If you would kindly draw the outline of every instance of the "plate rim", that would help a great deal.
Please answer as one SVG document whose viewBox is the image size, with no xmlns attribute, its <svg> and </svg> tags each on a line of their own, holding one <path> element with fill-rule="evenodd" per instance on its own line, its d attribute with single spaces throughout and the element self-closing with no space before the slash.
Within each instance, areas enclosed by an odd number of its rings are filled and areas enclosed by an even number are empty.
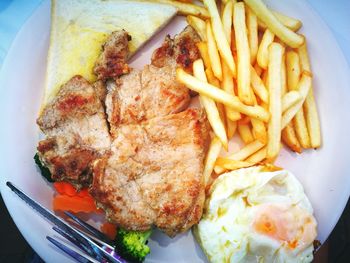
<svg viewBox="0 0 350 263">
<path fill-rule="evenodd" d="M 39 13 L 41 9 L 51 1 L 45 0 L 38 4 L 38 5 L 31 13 L 22 25 L 16 34 L 4 58 L 3 63 L 0 70 L 0 85 L 5 77 L 6 69 L 10 63 L 15 44 L 21 36 L 27 24 Z M 340 57 L 347 66 L 347 70 L 350 74 L 350 61 L 347 61 L 343 52 L 342 48 L 341 48 L 337 39 L 328 25 L 325 21 L 311 5 L 309 2 L 303 2 L 318 19 L 322 22 L 322 26 L 328 31 L 327 33 L 332 36 L 332 40 L 334 43 L 340 55 Z M 8 207 L 10 195 L 7 192 L 7 190 L 3 175 L 0 178 L 0 191 L 6 207 L 10 214 L 18 229 L 22 235 L 26 240 L 31 247 L 40 255 L 41 253 L 35 248 L 32 245 L 28 240 L 29 236 L 23 233 L 26 232 L 17 226 L 16 219 L 13 215 L 14 212 L 15 211 Z M 337 220 L 331 223 L 331 230 L 326 237 L 328 238 L 335 226 L 339 220 L 342 213 L 343 212 L 350 195 L 350 184 L 347 188 L 347 199 L 345 198 L 340 202 L 343 203 L 339 206 L 338 213 Z M 350 85 L 350 76 L 348 74 L 347 80 Z M 3 102 L 6 98 L 1 98 L 0 101 Z M 0 156 L 5 153 L 1 150 Z M 0 161 L 2 164 L 2 157 Z M 0 167 L 1 170 L 4 169 Z"/>
</svg>

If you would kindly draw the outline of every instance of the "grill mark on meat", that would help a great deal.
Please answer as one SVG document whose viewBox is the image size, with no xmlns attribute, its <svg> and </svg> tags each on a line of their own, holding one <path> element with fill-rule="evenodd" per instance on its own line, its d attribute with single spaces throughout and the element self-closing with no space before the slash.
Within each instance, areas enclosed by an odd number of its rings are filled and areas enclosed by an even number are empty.
<svg viewBox="0 0 350 263">
<path fill-rule="evenodd" d="M 196 45 L 200 40 L 200 38 L 193 28 L 191 26 L 187 26 L 182 32 L 173 39 L 172 40 L 168 35 L 161 47 L 154 51 L 152 58 L 152 65 L 159 67 L 163 67 L 168 64 L 173 64 L 178 67 L 181 67 L 188 72 L 192 72 L 192 65 L 194 61 L 200 58 L 200 53 Z"/>
<path fill-rule="evenodd" d="M 73 111 L 78 108 L 80 108 L 87 104 L 91 103 L 95 99 L 91 96 L 89 97 L 85 97 L 78 95 L 73 94 L 69 97 L 63 99 L 65 100 L 60 101 L 57 106 L 58 110 L 60 110 L 63 115 L 68 115 Z"/>
<path fill-rule="evenodd" d="M 192 65 L 194 61 L 200 58 L 200 54 L 195 41 L 194 43 L 193 38 L 186 35 L 186 36 L 180 39 L 178 44 L 177 47 L 178 53 L 177 51 L 176 61 L 178 65 L 179 65 L 187 71 L 193 72 L 192 71 Z"/>
<path fill-rule="evenodd" d="M 43 153 L 47 152 L 51 150 L 55 147 L 56 144 L 54 139 L 52 138 L 50 138 L 39 142 L 37 149 L 38 151 Z"/>
<path fill-rule="evenodd" d="M 102 47 L 102 52 L 97 60 L 95 65 L 94 72 L 99 80 L 105 80 L 109 78 L 115 78 L 120 76 L 129 72 L 129 68 L 126 62 L 129 55 L 128 42 L 132 39 L 125 30 L 120 30 L 111 33 L 111 34 L 107 39 L 105 43 Z"/>
<path fill-rule="evenodd" d="M 167 59 L 171 58 L 174 54 L 173 44 L 174 44 L 172 39 L 171 39 L 170 35 L 167 35 L 161 47 L 155 50 L 152 55 L 152 65 L 159 67 L 163 67 L 166 65 L 167 61 Z"/>
</svg>

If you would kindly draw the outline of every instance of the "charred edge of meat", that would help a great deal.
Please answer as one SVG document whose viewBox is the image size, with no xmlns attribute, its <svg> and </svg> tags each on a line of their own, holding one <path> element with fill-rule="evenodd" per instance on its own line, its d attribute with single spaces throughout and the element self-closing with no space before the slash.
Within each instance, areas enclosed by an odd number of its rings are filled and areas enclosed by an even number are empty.
<svg viewBox="0 0 350 263">
<path fill-rule="evenodd" d="M 174 37 L 172 40 L 169 35 L 167 35 L 161 47 L 155 50 L 152 56 L 152 65 L 159 67 L 164 67 L 168 62 L 170 60 L 174 59 L 177 65 L 178 66 L 189 72 L 192 72 L 192 65 L 194 61 L 200 58 L 200 53 L 196 45 L 200 40 L 199 36 L 191 26 L 187 26 L 182 32 Z"/>
<path fill-rule="evenodd" d="M 168 59 L 172 58 L 174 54 L 174 44 L 173 39 L 171 39 L 170 35 L 167 35 L 161 47 L 160 47 L 153 52 L 151 60 L 152 65 L 153 65 L 157 67 L 164 67 L 167 63 Z"/>
<path fill-rule="evenodd" d="M 39 142 L 37 149 L 42 162 L 50 171 L 52 180 L 57 181 L 65 181 L 71 183 L 78 189 L 91 185 L 92 180 L 92 173 L 91 164 L 98 156 L 96 151 L 80 145 L 78 143 L 66 146 L 64 150 L 58 148 L 63 146 L 59 146 L 60 143 L 56 139 L 52 137 Z"/>
<path fill-rule="evenodd" d="M 105 80 L 111 78 L 115 78 L 120 76 L 129 72 L 129 68 L 126 61 L 129 55 L 128 43 L 131 39 L 131 37 L 125 30 L 113 31 L 102 47 L 102 52 L 97 60 L 95 65 L 94 72 L 99 80 Z"/>
<path fill-rule="evenodd" d="M 199 37 L 195 31 L 192 27 L 188 26 L 179 35 L 175 37 L 175 54 L 177 65 L 181 67 L 185 70 L 189 72 L 192 72 L 192 65 L 194 61 L 200 58 L 200 53 L 196 44 L 200 41 Z"/>
</svg>

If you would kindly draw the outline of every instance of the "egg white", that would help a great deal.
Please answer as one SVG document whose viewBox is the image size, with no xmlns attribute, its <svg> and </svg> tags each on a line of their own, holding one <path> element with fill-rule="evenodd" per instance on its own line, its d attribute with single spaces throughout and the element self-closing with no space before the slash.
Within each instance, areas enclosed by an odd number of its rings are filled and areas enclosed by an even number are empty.
<svg viewBox="0 0 350 263">
<path fill-rule="evenodd" d="M 256 166 L 230 172 L 220 176 L 210 188 L 210 195 L 206 202 L 203 216 L 200 222 L 194 229 L 194 234 L 211 262 L 311 262 L 313 258 L 313 240 L 316 236 L 316 222 L 313 216 L 313 209 L 299 181 L 287 170 L 276 170 L 263 166 Z M 301 221 L 308 218 L 308 239 L 298 240 L 297 245 L 292 248 L 280 240 L 258 232 L 254 226 L 254 221 L 260 214 L 269 213 L 274 210 L 281 211 L 281 218 L 288 221 L 287 233 L 299 233 L 298 229 L 303 227 Z"/>
</svg>

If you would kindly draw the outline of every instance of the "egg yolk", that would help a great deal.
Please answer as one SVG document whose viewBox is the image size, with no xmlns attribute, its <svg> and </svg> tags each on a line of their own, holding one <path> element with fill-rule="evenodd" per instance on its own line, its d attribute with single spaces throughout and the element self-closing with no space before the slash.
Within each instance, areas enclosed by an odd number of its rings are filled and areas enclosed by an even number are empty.
<svg viewBox="0 0 350 263">
<path fill-rule="evenodd" d="M 294 206 L 263 205 L 257 210 L 253 224 L 254 231 L 267 236 L 287 245 L 290 249 L 294 249 L 297 247 L 305 247 L 312 243 L 316 236 L 316 222 L 312 215 L 306 211 L 298 207 Z"/>
</svg>

